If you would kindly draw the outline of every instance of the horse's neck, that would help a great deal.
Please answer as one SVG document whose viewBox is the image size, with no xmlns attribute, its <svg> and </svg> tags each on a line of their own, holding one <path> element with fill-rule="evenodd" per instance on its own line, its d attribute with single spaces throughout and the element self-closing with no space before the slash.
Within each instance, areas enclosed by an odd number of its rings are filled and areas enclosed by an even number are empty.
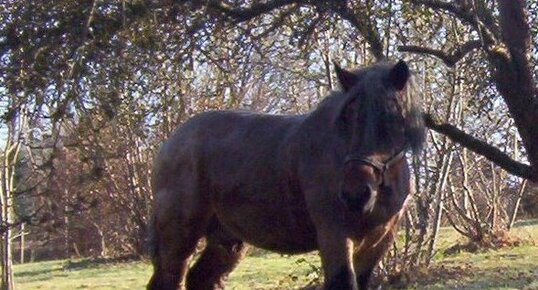
<svg viewBox="0 0 538 290">
<path fill-rule="evenodd" d="M 302 154 L 309 151 L 314 152 L 313 154 L 324 152 L 327 150 L 337 149 L 334 147 L 339 145 L 337 131 L 335 124 L 333 115 L 329 112 L 321 111 L 313 111 L 313 112 L 305 116 L 305 119 L 299 127 L 296 134 L 299 136 L 300 152 Z"/>
</svg>

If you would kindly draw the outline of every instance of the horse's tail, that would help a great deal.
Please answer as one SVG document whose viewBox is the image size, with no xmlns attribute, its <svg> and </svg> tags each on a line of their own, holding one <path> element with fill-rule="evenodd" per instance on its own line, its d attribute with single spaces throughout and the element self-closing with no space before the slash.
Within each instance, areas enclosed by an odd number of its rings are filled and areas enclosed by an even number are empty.
<svg viewBox="0 0 538 290">
<path fill-rule="evenodd" d="M 156 227 L 156 219 L 154 211 L 150 218 L 149 222 L 147 226 L 147 240 L 146 249 L 149 256 L 152 262 L 154 269 L 154 271 L 147 285 L 147 290 L 162 289 L 162 286 L 160 286 L 160 279 L 158 275 L 158 268 L 160 264 L 159 257 L 159 252 L 158 245 L 159 245 L 157 232 Z"/>
<path fill-rule="evenodd" d="M 157 239 L 158 239 L 158 236 L 156 232 L 156 227 L 155 223 L 156 221 L 154 212 L 151 216 L 150 220 L 147 227 L 147 253 L 148 253 L 151 260 L 155 262 L 158 256 L 158 247 L 159 243 Z"/>
</svg>

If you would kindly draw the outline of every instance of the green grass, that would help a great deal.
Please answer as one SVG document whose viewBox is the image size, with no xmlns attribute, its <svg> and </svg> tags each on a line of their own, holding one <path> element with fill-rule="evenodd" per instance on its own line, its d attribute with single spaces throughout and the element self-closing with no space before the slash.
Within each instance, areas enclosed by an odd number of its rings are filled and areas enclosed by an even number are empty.
<svg viewBox="0 0 538 290">
<path fill-rule="evenodd" d="M 141 262 L 136 262 L 112 264 L 84 263 L 80 264 L 80 267 L 74 266 L 73 262 L 66 260 L 53 261 L 15 265 L 15 284 L 17 289 L 124 289 L 141 289 L 144 283 L 149 279 L 150 273 L 150 268 L 149 264 Z"/>
<path fill-rule="evenodd" d="M 414 289 L 516 289 L 538 289 L 538 247 L 533 245 L 525 245 L 519 247 L 475 254 L 469 253 L 463 253 L 450 257 L 444 258 L 436 263 L 435 269 L 428 273 L 429 277 L 415 284 Z"/>
<path fill-rule="evenodd" d="M 433 271 L 426 273 L 412 289 L 538 289 L 538 246 L 530 242 L 521 246 L 476 254 L 464 253 L 444 257 L 440 254 Z M 16 289 L 143 289 L 151 274 L 151 265 L 147 262 L 106 263 L 87 260 L 60 260 L 53 261 L 23 264 L 14 266 Z M 316 279 L 311 268 L 319 265 L 319 257 L 314 253 L 296 256 L 287 256 L 265 252 L 247 257 L 231 275 L 226 289 L 300 289 Z M 514 229 L 514 234 L 523 238 L 538 241 L 538 220 L 523 223 Z M 451 229 L 441 229 L 439 246 L 444 249 L 460 239 Z"/>
</svg>

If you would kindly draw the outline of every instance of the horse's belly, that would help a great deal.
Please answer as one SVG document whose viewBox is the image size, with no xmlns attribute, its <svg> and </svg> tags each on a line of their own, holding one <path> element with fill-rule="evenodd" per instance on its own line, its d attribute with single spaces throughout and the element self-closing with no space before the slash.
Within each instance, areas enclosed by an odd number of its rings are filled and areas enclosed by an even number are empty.
<svg viewBox="0 0 538 290">
<path fill-rule="evenodd" d="M 244 200 L 238 203 L 236 199 L 235 202 L 223 202 L 216 206 L 216 213 L 219 220 L 232 234 L 248 243 L 261 248 L 277 252 L 286 253 L 298 253 L 311 251 L 317 248 L 316 230 L 311 221 L 308 213 L 305 207 L 291 205 L 279 202 L 268 203 Z"/>
</svg>

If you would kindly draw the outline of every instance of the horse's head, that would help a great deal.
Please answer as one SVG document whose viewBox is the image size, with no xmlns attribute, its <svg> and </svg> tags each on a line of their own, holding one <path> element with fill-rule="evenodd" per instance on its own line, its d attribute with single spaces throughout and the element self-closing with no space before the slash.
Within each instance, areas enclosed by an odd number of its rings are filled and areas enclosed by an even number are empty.
<svg viewBox="0 0 538 290">
<path fill-rule="evenodd" d="M 336 66 L 336 70 L 339 81 L 343 89 L 343 101 L 338 110 L 335 122 L 338 133 L 346 142 L 347 150 L 343 163 L 343 172 L 339 197 L 350 211 L 366 214 L 370 214 L 378 208 L 387 207 L 387 200 L 400 198 L 403 194 L 407 195 L 407 189 L 399 188 L 398 180 L 403 180 L 397 176 L 399 172 L 408 170 L 405 160 L 405 153 L 409 148 L 416 152 L 420 149 L 424 139 L 424 128 L 420 111 L 416 103 L 410 71 L 407 65 L 403 60 L 395 64 L 381 63 L 362 69 L 354 71 L 347 71 Z M 397 194 L 401 196 L 391 196 Z"/>
</svg>

